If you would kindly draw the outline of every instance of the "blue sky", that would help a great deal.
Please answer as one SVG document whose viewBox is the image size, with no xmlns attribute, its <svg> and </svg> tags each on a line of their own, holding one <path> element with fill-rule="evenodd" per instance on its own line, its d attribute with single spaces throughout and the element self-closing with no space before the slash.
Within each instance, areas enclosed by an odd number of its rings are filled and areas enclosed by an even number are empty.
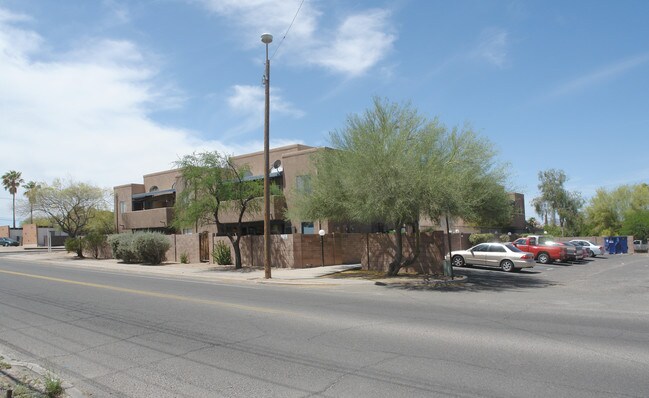
<svg viewBox="0 0 649 398">
<path fill-rule="evenodd" d="M 177 158 L 196 150 L 217 150 L 236 155 L 263 149 L 263 95 L 264 47 L 259 34 L 271 32 L 271 147 L 297 142 L 315 146 L 328 145 L 328 132 L 344 126 L 347 115 L 365 110 L 375 95 L 399 102 L 410 101 L 425 117 L 437 117 L 449 127 L 468 123 L 497 147 L 500 160 L 511 164 L 510 189 L 524 193 L 528 204 L 537 194 L 537 172 L 551 168 L 564 169 L 569 179 L 566 187 L 588 198 L 600 187 L 611 188 L 627 183 L 649 182 L 648 140 L 649 110 L 649 1 L 458 1 L 228 0 L 84 0 L 48 1 L 0 0 L 0 171 L 21 170 L 25 179 L 48 182 L 60 177 L 107 187 L 140 181 L 143 174 L 168 169 Z M 11 224 L 11 195 L 0 191 L 0 225 Z M 302 2 L 295 21 L 284 41 L 283 37 Z"/>
</svg>

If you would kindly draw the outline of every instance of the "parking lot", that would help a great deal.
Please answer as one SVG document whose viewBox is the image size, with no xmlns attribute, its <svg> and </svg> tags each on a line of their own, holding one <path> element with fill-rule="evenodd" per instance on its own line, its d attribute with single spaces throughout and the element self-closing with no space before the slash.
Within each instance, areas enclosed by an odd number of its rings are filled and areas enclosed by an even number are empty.
<svg viewBox="0 0 649 398">
<path fill-rule="evenodd" d="M 532 269 L 525 269 L 518 273 L 507 273 L 498 269 L 483 267 L 472 267 L 454 268 L 455 275 L 467 275 L 468 281 L 463 287 L 448 287 L 446 291 L 467 292 L 475 293 L 454 298 L 454 300 L 473 302 L 477 299 L 487 301 L 498 300 L 499 305 L 508 306 L 512 308 L 544 305 L 555 308 L 567 308 L 599 310 L 632 311 L 649 315 L 646 304 L 649 299 L 649 255 L 645 253 L 608 255 L 573 263 L 554 263 L 546 265 L 536 264 Z"/>
</svg>

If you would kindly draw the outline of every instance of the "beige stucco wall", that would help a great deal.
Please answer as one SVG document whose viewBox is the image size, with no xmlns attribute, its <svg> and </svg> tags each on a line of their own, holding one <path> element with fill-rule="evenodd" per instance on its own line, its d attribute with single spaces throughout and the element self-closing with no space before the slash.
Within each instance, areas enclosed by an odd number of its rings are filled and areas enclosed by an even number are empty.
<svg viewBox="0 0 649 398">
<path fill-rule="evenodd" d="M 23 230 L 23 240 L 22 242 L 23 246 L 32 247 L 36 247 L 38 244 L 38 228 L 36 224 L 26 224 L 22 226 Z"/>
<path fill-rule="evenodd" d="M 176 181 L 180 178 L 181 173 L 178 169 L 174 169 L 143 175 L 144 186 L 145 192 L 149 192 L 153 186 L 157 186 L 159 191 L 167 190 L 175 188 Z"/>
</svg>

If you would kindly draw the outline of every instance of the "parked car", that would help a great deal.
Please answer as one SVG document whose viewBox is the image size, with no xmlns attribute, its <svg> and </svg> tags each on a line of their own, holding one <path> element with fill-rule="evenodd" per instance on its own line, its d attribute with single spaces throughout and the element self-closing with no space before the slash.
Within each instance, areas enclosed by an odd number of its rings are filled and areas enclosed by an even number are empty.
<svg viewBox="0 0 649 398">
<path fill-rule="evenodd" d="M 569 242 L 578 244 L 585 248 L 591 257 L 595 257 L 604 253 L 604 250 L 602 246 L 598 246 L 589 241 L 585 240 L 580 240 L 576 239 L 578 240 L 572 240 Z"/>
<path fill-rule="evenodd" d="M 573 255 L 571 251 L 567 252 L 569 253 L 568 261 L 583 261 L 587 254 L 586 250 L 580 245 L 570 242 L 561 242 L 561 244 L 571 246 L 575 248 L 574 254 Z"/>
<path fill-rule="evenodd" d="M 547 236 L 530 235 L 526 237 L 520 238 L 513 242 L 514 245 L 524 252 L 528 252 L 533 254 L 536 260 L 543 264 L 547 264 L 553 261 L 563 261 L 567 259 L 570 247 L 564 245 L 560 245 L 553 241 Z"/>
<path fill-rule="evenodd" d="M 519 271 L 523 268 L 531 268 L 535 265 L 533 253 L 524 252 L 510 243 L 483 243 L 472 247 L 467 250 L 454 251 L 450 254 L 452 266 L 461 267 L 467 265 L 478 265 L 496 267 L 500 267 L 503 271 L 510 272 L 515 272 Z"/>
<path fill-rule="evenodd" d="M 634 251 L 641 252 L 647 252 L 649 248 L 649 245 L 646 243 L 642 243 L 642 240 L 635 240 L 633 241 L 634 247 Z"/>
<path fill-rule="evenodd" d="M 7 237 L 3 237 L 1 238 L 0 239 L 0 246 L 8 247 L 9 246 L 19 246 L 19 242 L 13 239 Z"/>
</svg>

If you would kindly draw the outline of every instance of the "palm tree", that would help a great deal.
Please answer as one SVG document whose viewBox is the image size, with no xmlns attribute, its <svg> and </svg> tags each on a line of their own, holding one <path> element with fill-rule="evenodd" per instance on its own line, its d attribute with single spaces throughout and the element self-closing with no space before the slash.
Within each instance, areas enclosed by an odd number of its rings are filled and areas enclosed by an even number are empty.
<svg viewBox="0 0 649 398">
<path fill-rule="evenodd" d="M 42 187 L 37 183 L 33 181 L 28 181 L 24 186 L 25 191 L 24 194 L 28 199 L 30 206 L 30 224 L 33 224 L 33 207 L 36 197 L 36 190 L 37 190 Z"/>
<path fill-rule="evenodd" d="M 16 229 L 15 216 L 15 197 L 18 187 L 25 181 L 21 177 L 22 173 L 15 171 L 9 171 L 2 176 L 2 183 L 5 189 L 9 191 L 13 198 L 13 208 L 12 206 L 13 214 L 13 228 Z"/>
</svg>

